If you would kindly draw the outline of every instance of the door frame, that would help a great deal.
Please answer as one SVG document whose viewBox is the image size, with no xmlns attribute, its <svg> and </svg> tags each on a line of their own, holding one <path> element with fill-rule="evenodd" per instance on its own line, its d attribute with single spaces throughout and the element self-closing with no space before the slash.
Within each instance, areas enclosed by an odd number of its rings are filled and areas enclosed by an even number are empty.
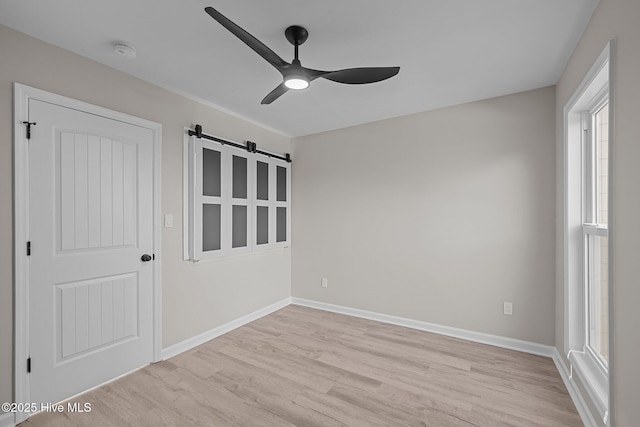
<svg viewBox="0 0 640 427">
<path fill-rule="evenodd" d="M 29 99 L 35 99 L 68 108 L 142 127 L 151 130 L 153 135 L 153 252 L 156 256 L 153 265 L 153 338 L 153 362 L 161 361 L 161 262 L 161 159 L 162 125 L 158 123 L 80 101 L 14 82 L 13 140 L 14 162 L 14 399 L 16 403 L 30 403 L 30 391 L 26 364 L 29 353 L 29 264 L 26 249 L 26 243 L 29 239 L 29 172 L 27 140 L 24 122 L 29 121 L 28 112 Z M 29 414 L 19 411 L 15 416 L 15 422 L 19 423 L 27 419 Z M 32 128 L 32 132 L 38 132 L 37 124 Z"/>
</svg>

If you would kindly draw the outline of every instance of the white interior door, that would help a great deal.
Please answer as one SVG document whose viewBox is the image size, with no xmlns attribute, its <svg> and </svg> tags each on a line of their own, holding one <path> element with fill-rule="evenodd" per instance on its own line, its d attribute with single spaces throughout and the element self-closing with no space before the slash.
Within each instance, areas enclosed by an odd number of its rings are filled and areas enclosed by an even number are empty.
<svg viewBox="0 0 640 427">
<path fill-rule="evenodd" d="M 153 255 L 153 132 L 149 129 L 31 98 L 28 105 L 30 121 L 37 123 L 28 142 L 29 234 L 31 253 L 28 259 L 28 322 L 31 369 L 29 376 L 30 402 L 57 402 L 153 361 L 153 260 L 145 262 L 140 258 L 145 254 Z"/>
</svg>

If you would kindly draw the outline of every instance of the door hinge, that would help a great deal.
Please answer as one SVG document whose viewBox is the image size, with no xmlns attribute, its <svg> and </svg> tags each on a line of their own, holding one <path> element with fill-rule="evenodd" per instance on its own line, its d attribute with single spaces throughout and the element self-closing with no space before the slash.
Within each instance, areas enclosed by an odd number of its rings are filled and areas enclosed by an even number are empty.
<svg viewBox="0 0 640 427">
<path fill-rule="evenodd" d="M 27 251 L 27 256 L 30 256 L 31 254 L 31 242 L 29 241 L 27 242 L 27 246 L 26 253 Z"/>
<path fill-rule="evenodd" d="M 30 356 L 27 360 L 27 373 L 31 373 L 31 359 Z"/>
<path fill-rule="evenodd" d="M 26 138 L 29 139 L 31 138 L 31 128 L 32 124 L 34 127 L 36 124 L 36 122 L 23 121 L 22 123 L 26 125 Z"/>
</svg>

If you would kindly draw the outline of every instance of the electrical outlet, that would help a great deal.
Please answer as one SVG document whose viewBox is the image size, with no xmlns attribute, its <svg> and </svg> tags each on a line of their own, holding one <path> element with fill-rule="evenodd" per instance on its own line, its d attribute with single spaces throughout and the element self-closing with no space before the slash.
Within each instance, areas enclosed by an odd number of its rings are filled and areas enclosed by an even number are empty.
<svg viewBox="0 0 640 427">
<path fill-rule="evenodd" d="M 511 315 L 513 314 L 513 310 L 512 303 L 510 302 L 504 302 L 503 305 L 504 305 L 503 310 L 504 314 L 507 315 Z"/>
<path fill-rule="evenodd" d="M 322 278 L 321 281 L 321 287 L 323 288 L 327 288 L 328 286 L 328 279 L 326 278 Z"/>
</svg>

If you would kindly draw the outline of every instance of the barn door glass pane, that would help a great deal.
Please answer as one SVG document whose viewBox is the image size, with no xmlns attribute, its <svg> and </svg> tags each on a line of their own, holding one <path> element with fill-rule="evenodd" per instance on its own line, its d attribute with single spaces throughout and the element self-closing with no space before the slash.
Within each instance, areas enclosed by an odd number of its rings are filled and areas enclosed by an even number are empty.
<svg viewBox="0 0 640 427">
<path fill-rule="evenodd" d="M 232 248 L 247 247 L 247 206 L 241 205 L 233 205 L 232 208 Z"/>
<path fill-rule="evenodd" d="M 256 223 L 257 237 L 256 244 L 267 244 L 269 239 L 268 236 L 268 228 L 269 223 L 268 218 L 268 207 L 262 206 L 258 206 L 257 209 Z"/>
<path fill-rule="evenodd" d="M 203 246 L 202 250 L 205 251 L 219 250 L 221 247 L 221 204 L 203 204 L 202 225 L 202 242 Z"/>
<path fill-rule="evenodd" d="M 268 168 L 268 164 L 263 162 L 258 161 L 257 164 L 256 182 L 257 186 L 257 199 L 262 200 L 269 200 L 269 183 Z"/>
<path fill-rule="evenodd" d="M 287 200 L 287 182 L 286 184 L 287 173 L 286 168 L 277 165 L 277 195 L 276 200 L 286 202 Z"/>
<path fill-rule="evenodd" d="M 247 160 L 245 157 L 235 156 L 234 154 L 232 165 L 233 176 L 232 197 L 234 198 L 247 199 Z"/>
<path fill-rule="evenodd" d="M 208 196 L 221 197 L 221 154 L 219 151 L 203 148 L 202 164 L 203 188 L 203 195 Z"/>
<path fill-rule="evenodd" d="M 287 225 L 286 220 L 287 214 L 286 207 L 277 207 L 276 214 L 276 242 L 283 242 L 287 240 Z"/>
</svg>

